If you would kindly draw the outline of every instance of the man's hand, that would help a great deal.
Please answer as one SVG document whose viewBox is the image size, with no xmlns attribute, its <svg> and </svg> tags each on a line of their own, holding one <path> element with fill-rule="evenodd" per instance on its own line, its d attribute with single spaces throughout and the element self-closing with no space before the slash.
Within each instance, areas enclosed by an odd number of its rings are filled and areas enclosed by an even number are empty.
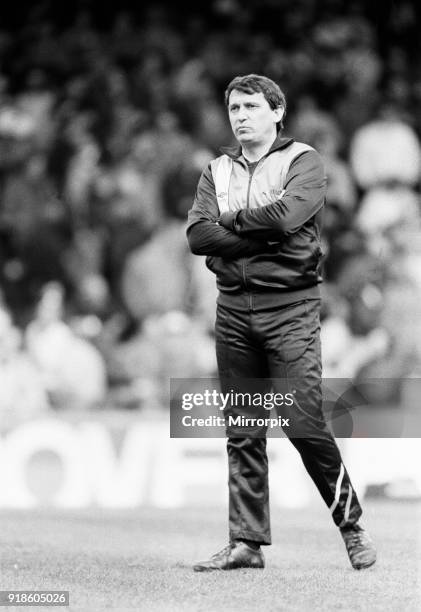
<svg viewBox="0 0 421 612">
<path fill-rule="evenodd" d="M 226 212 L 222 213 L 218 219 L 218 224 L 229 230 L 233 232 L 235 232 L 235 222 L 238 211 L 233 212 L 229 211 L 230 212 Z"/>
</svg>

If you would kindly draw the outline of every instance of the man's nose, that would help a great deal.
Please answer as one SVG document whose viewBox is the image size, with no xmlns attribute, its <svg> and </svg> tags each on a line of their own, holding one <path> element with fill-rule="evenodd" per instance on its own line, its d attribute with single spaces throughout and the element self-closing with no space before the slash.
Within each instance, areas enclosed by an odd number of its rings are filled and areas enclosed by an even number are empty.
<svg viewBox="0 0 421 612">
<path fill-rule="evenodd" d="M 240 107 L 238 113 L 238 117 L 239 121 L 243 121 L 247 118 L 247 114 L 246 109 L 245 107 Z"/>
</svg>

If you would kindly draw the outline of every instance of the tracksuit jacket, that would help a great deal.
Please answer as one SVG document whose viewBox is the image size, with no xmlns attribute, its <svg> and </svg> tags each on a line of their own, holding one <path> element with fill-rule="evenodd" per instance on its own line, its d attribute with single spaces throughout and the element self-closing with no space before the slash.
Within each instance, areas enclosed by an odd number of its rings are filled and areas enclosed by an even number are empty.
<svg viewBox="0 0 421 612">
<path fill-rule="evenodd" d="M 212 162 L 207 167 L 200 178 L 193 207 L 189 212 L 187 234 L 191 251 L 198 255 L 207 255 L 206 263 L 209 269 L 216 274 L 219 292 L 219 303 L 236 308 L 252 308 L 267 307 L 319 297 L 320 269 L 322 254 L 320 240 L 321 218 L 326 188 L 326 181 L 323 164 L 319 154 L 313 148 L 294 142 L 293 138 L 284 138 L 279 134 L 268 153 L 259 162 L 251 174 L 239 147 L 222 149 L 232 161 L 232 170 L 229 182 L 229 212 L 222 215 L 222 225 L 214 227 L 221 215 L 215 186 Z"/>
</svg>

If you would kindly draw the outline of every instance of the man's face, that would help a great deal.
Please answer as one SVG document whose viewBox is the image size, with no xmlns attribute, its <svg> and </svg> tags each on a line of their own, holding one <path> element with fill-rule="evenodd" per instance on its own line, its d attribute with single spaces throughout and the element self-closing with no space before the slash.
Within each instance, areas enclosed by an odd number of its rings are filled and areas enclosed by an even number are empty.
<svg viewBox="0 0 421 612">
<path fill-rule="evenodd" d="M 228 108 L 229 118 L 233 132 L 237 140 L 242 144 L 261 144 L 273 141 L 276 135 L 276 124 L 282 119 L 283 113 L 283 108 L 272 109 L 262 92 L 256 92 L 252 94 L 248 94 L 234 89 L 231 93 L 229 99 Z"/>
</svg>

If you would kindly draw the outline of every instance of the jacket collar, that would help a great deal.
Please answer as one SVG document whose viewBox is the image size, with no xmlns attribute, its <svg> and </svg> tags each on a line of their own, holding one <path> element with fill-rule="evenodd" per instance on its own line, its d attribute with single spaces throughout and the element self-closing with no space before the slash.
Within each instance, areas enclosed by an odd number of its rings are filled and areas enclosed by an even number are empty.
<svg viewBox="0 0 421 612">
<path fill-rule="evenodd" d="M 284 149 L 294 142 L 294 138 L 284 137 L 283 138 L 281 130 L 277 135 L 266 156 L 276 150 Z M 239 159 L 242 155 L 242 149 L 240 143 L 232 147 L 221 147 L 220 150 L 222 153 L 227 155 L 233 159 Z"/>
</svg>

